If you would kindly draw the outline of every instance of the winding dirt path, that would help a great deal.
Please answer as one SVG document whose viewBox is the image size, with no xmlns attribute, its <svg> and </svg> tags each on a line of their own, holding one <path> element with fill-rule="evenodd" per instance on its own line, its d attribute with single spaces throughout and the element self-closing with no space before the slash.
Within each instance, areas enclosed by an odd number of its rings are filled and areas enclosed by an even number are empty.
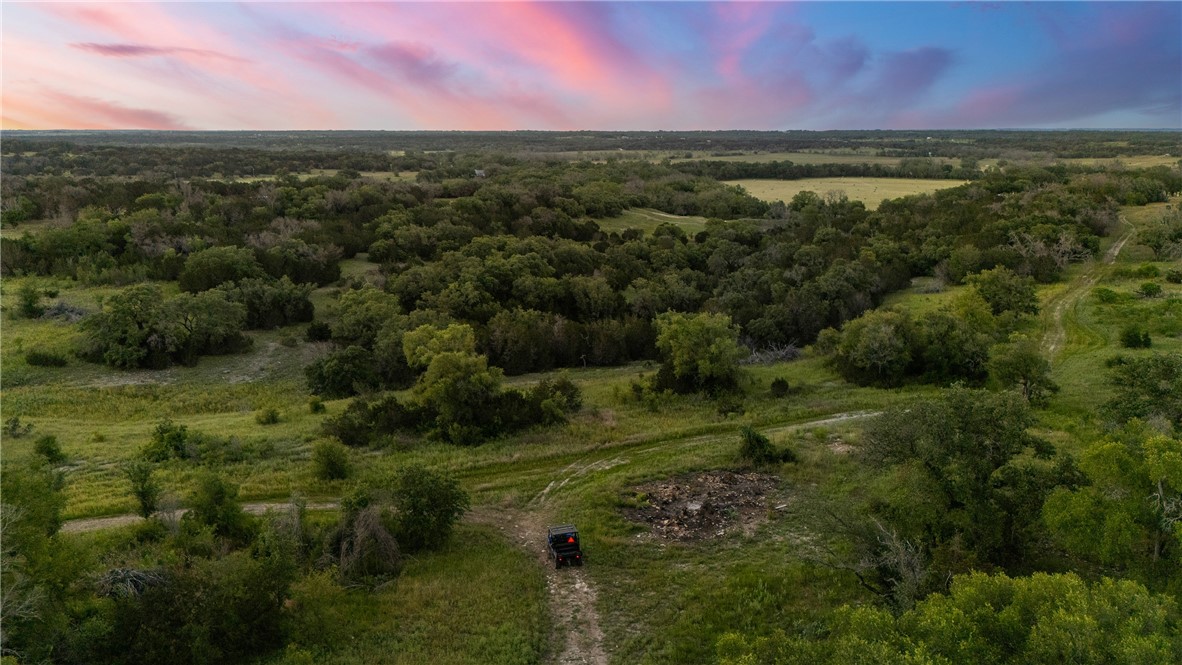
<svg viewBox="0 0 1182 665">
<path fill-rule="evenodd" d="M 1065 345 L 1066 333 L 1064 321 L 1066 315 L 1077 307 L 1080 302 L 1098 282 L 1102 273 L 1102 267 L 1113 264 L 1124 246 L 1136 234 L 1136 228 L 1122 215 L 1121 222 L 1129 228 L 1107 251 L 1100 262 L 1093 262 L 1066 288 L 1051 298 L 1047 304 L 1045 310 L 1049 319 L 1049 328 L 1044 337 L 1042 346 L 1045 353 L 1052 362 Z"/>
</svg>

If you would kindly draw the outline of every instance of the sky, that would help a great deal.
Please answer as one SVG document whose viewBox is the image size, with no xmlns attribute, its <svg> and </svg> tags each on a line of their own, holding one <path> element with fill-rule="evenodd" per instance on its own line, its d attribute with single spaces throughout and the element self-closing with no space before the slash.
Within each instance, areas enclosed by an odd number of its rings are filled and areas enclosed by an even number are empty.
<svg viewBox="0 0 1182 665">
<path fill-rule="evenodd" d="M 283 130 L 288 129 L 475 130 L 559 130 L 1087 128 L 1182 128 L 1182 2 L 335 2 L 19 2 L 3 1 L 0 127 L 11 129 Z"/>
</svg>

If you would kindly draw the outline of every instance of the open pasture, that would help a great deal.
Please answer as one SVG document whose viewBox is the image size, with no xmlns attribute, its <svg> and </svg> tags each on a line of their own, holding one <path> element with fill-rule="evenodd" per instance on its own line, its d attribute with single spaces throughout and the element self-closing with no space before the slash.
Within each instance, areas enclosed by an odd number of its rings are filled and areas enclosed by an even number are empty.
<svg viewBox="0 0 1182 665">
<path fill-rule="evenodd" d="M 632 208 L 624 211 L 620 216 L 612 218 L 605 218 L 597 221 L 601 229 L 608 232 L 620 232 L 630 228 L 639 229 L 650 235 L 661 223 L 671 223 L 679 227 L 690 236 L 706 229 L 706 218 L 697 216 L 678 216 L 651 209 L 641 208 Z"/>
<path fill-rule="evenodd" d="M 788 202 L 797 194 L 803 191 L 812 191 L 820 195 L 833 191 L 841 191 L 851 200 L 862 200 L 870 210 L 876 209 L 882 200 L 918 194 L 929 194 L 936 191 L 962 185 L 966 181 L 893 178 L 850 177 L 846 178 L 810 178 L 794 180 L 749 179 L 728 181 L 728 184 L 741 186 L 751 195 L 770 202 L 779 201 Z"/>
</svg>

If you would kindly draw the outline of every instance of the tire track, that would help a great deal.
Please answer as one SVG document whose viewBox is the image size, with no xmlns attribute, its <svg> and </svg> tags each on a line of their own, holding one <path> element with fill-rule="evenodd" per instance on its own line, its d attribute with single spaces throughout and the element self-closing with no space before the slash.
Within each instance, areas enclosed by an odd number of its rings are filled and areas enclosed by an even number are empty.
<svg viewBox="0 0 1182 665">
<path fill-rule="evenodd" d="M 1107 251 L 1100 262 L 1094 262 L 1069 286 L 1050 300 L 1048 313 L 1049 319 L 1049 328 L 1044 337 L 1042 347 L 1049 360 L 1053 361 L 1065 344 L 1067 334 L 1064 320 L 1068 312 L 1074 309 L 1098 282 L 1102 274 L 1102 268 L 1114 263 L 1124 246 L 1136 234 L 1136 228 L 1122 215 L 1121 222 L 1130 228 Z"/>
</svg>

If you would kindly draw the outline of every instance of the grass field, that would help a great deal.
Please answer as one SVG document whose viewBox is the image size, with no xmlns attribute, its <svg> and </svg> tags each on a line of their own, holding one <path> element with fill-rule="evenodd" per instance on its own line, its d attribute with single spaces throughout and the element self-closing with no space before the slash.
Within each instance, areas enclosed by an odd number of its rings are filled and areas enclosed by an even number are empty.
<svg viewBox="0 0 1182 665">
<path fill-rule="evenodd" d="M 751 179 L 728 181 L 728 184 L 741 186 L 752 196 L 769 202 L 780 201 L 788 202 L 800 191 L 812 191 L 821 195 L 831 191 L 841 191 L 851 200 L 862 200 L 868 209 L 875 210 L 883 199 L 892 199 L 915 194 L 925 194 L 965 184 L 965 181 L 892 178 L 815 178 L 792 180 Z"/>
<path fill-rule="evenodd" d="M 633 208 L 624 211 L 620 216 L 596 220 L 602 230 L 609 232 L 620 232 L 630 228 L 638 229 L 650 235 L 656 227 L 663 223 L 671 223 L 679 227 L 691 236 L 706 229 L 706 218 L 696 216 L 678 216 L 651 209 Z"/>
</svg>

